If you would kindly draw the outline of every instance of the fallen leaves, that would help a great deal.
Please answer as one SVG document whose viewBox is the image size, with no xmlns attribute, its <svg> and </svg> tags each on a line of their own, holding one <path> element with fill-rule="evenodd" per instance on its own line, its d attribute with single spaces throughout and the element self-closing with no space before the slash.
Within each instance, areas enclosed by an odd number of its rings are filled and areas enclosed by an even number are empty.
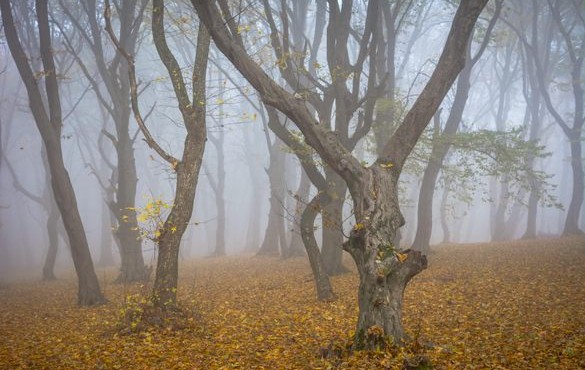
<svg viewBox="0 0 585 370">
<path fill-rule="evenodd" d="M 582 237 L 565 239 L 439 247 L 430 258 L 429 268 L 414 279 L 405 292 L 404 315 L 405 327 L 413 340 L 406 347 L 392 352 L 362 353 L 334 358 L 321 358 L 319 350 L 325 347 L 342 348 L 351 336 L 357 317 L 357 278 L 355 272 L 331 278 L 338 299 L 327 303 L 317 302 L 308 264 L 304 258 L 285 260 L 262 258 L 220 258 L 183 262 L 178 296 L 182 306 L 193 313 L 191 324 L 185 329 L 154 328 L 126 335 L 111 334 L 130 307 L 128 297 L 148 296 L 150 286 L 105 284 L 109 304 L 95 308 L 80 308 L 74 305 L 76 288 L 73 276 L 51 283 L 22 283 L 5 285 L 0 292 L 0 369 L 167 369 L 321 369 L 398 368 L 427 356 L 438 369 L 480 368 L 485 369 L 575 369 L 585 367 L 585 242 Z M 112 281 L 117 271 L 109 270 L 105 281 Z"/>
</svg>

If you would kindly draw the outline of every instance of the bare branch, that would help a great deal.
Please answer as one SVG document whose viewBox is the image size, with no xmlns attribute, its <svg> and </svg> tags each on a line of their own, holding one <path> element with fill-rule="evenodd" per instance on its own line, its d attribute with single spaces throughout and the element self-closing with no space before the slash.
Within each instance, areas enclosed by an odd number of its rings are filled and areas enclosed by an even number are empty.
<svg viewBox="0 0 585 370">
<path fill-rule="evenodd" d="M 142 117 L 138 103 L 138 94 L 136 78 L 134 58 L 122 47 L 113 30 L 110 17 L 110 5 L 109 0 L 105 0 L 105 10 L 104 15 L 106 22 L 106 30 L 112 41 L 121 55 L 126 59 L 128 66 L 128 71 L 130 86 L 132 109 L 136 120 L 144 136 L 144 140 L 149 146 L 151 148 L 156 151 L 159 156 L 174 167 L 180 161 L 169 154 L 155 141 L 147 127 Z"/>
</svg>

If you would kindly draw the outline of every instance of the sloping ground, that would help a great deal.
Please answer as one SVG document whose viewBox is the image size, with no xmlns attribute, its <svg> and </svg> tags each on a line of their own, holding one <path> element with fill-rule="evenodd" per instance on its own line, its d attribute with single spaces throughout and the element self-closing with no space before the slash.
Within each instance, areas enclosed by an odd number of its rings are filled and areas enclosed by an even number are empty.
<svg viewBox="0 0 585 370">
<path fill-rule="evenodd" d="M 75 306 L 76 285 L 73 277 L 52 283 L 21 283 L 0 287 L 0 369 L 7 369 L 280 369 L 347 368 L 351 369 L 400 368 L 404 357 L 423 350 L 438 369 L 585 369 L 585 238 L 565 238 L 559 239 L 439 247 L 430 258 L 430 268 L 415 278 L 407 290 L 404 313 L 407 330 L 417 343 L 395 353 L 360 354 L 339 359 L 320 359 L 319 348 L 344 344 L 353 329 L 357 313 L 355 297 L 357 280 L 354 273 L 332 279 L 339 298 L 329 303 L 317 303 L 309 267 L 304 259 L 286 260 L 240 257 L 183 262 L 179 293 L 183 306 L 196 314 L 189 321 L 191 327 L 177 331 L 161 329 L 129 335 L 112 335 L 121 315 L 129 309 L 126 297 L 147 294 L 149 287 L 106 284 L 104 289 L 111 303 L 98 308 L 79 308 Z M 101 280 L 112 281 L 116 271 L 100 271 Z"/>
</svg>

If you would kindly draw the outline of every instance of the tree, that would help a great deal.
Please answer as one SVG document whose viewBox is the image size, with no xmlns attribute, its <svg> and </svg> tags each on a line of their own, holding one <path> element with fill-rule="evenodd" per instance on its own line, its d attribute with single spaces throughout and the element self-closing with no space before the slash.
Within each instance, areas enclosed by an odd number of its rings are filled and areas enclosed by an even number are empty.
<svg viewBox="0 0 585 370">
<path fill-rule="evenodd" d="M 502 0 L 497 0 L 494 13 L 488 25 L 479 49 L 472 57 L 471 50 L 471 39 L 465 50 L 466 60 L 465 66 L 458 77 L 455 97 L 447 120 L 444 129 L 434 137 L 430 159 L 428 164 L 424 172 L 419 193 L 417 227 L 412 249 L 428 252 L 430 248 L 429 244 L 432 231 L 432 209 L 435 185 L 444 160 L 450 148 L 450 144 L 439 137 L 448 138 L 456 133 L 460 124 L 471 86 L 472 67 L 479 61 L 489 42 L 492 31 L 499 16 L 502 5 Z"/>
<path fill-rule="evenodd" d="M 465 58 L 461 51 L 465 49 L 476 21 L 488 0 L 473 0 L 461 2 L 455 16 L 441 56 L 433 73 L 424 89 L 394 134 L 385 144 L 380 156 L 372 165 L 365 167 L 346 148 L 335 134 L 315 119 L 307 107 L 305 101 L 288 92 L 265 73 L 259 65 L 249 55 L 239 35 L 238 29 L 225 0 L 213 1 L 191 0 L 200 19 L 208 28 L 216 45 L 221 51 L 260 94 L 264 103 L 278 109 L 293 121 L 304 135 L 304 139 L 319 155 L 345 182 L 351 195 L 356 223 L 343 247 L 354 258 L 360 277 L 360 285 L 358 294 L 359 315 L 353 349 L 369 349 L 385 347 L 389 337 L 398 345 L 406 337 L 401 323 L 403 292 L 411 278 L 427 267 L 427 260 L 421 253 L 411 250 L 401 251 L 392 244 L 397 231 L 405 222 L 399 208 L 397 190 L 398 180 L 405 161 L 465 63 Z M 343 15 L 351 9 L 351 1 L 343 1 Z M 330 12 L 338 12 L 338 2 L 330 1 Z M 219 1 L 221 12 L 216 5 Z"/>
<path fill-rule="evenodd" d="M 379 19 L 379 3 L 375 2 L 356 5 L 356 10 L 351 2 L 347 2 L 341 7 L 333 6 L 327 14 L 327 2 L 322 0 L 317 2 L 312 43 L 308 42 L 306 23 L 309 6 L 307 1 L 294 2 L 292 7 L 281 1 L 280 20 L 283 26 L 280 31 L 277 26 L 277 13 L 271 6 L 269 1 L 264 0 L 264 11 L 270 30 L 270 40 L 279 71 L 286 83 L 286 88 L 295 92 L 297 98 L 307 101 L 310 110 L 319 117 L 319 121 L 338 136 L 340 142 L 348 151 L 352 151 L 360 140 L 368 133 L 372 124 L 375 101 L 382 93 L 383 78 L 379 79 L 375 61 L 379 54 L 377 42 L 382 36 L 380 30 L 376 25 Z M 322 224 L 322 259 L 328 274 L 335 275 L 346 271 L 342 264 L 343 224 L 343 206 L 346 198 L 347 186 L 338 174 L 325 162 L 317 165 L 322 168 L 324 180 L 315 182 L 311 179 L 318 190 L 318 210 L 321 214 Z M 325 66 L 320 66 L 318 56 L 325 29 L 327 27 Z M 366 14 L 363 28 L 352 23 L 354 10 Z M 305 209 L 303 215 L 306 227 L 302 232 L 314 232 L 314 227 L 306 222 L 314 211 Z M 350 66 L 350 57 L 354 53 L 357 62 Z M 364 110 L 359 115 L 354 115 L 359 110 Z M 304 240 L 315 238 L 307 235 Z M 321 74 L 326 74 L 328 78 L 321 78 Z M 306 61 L 307 50 L 310 56 Z"/>
<path fill-rule="evenodd" d="M 164 310 L 175 308 L 177 300 L 178 266 L 180 243 L 192 215 L 196 190 L 206 141 L 206 76 L 210 39 L 209 33 L 203 23 L 198 26 L 197 47 L 191 78 L 192 94 L 190 98 L 180 65 L 168 46 L 165 31 L 164 12 L 165 14 L 164 0 L 153 0 L 152 26 L 153 40 L 158 54 L 168 73 L 186 131 L 186 135 L 181 159 L 175 158 L 164 150 L 151 135 L 145 123 L 138 104 L 138 91 L 134 58 L 125 50 L 112 30 L 109 1 L 106 0 L 106 29 L 117 48 L 128 63 L 131 104 L 135 117 L 147 143 L 161 158 L 167 162 L 176 174 L 175 196 L 168 215 L 156 232 L 155 242 L 158 248 L 158 255 L 155 280 L 152 295 L 152 300 L 155 306 Z"/>
<path fill-rule="evenodd" d="M 57 280 L 54 272 L 54 268 L 58 252 L 59 236 L 60 232 L 63 227 L 58 207 L 52 195 L 50 177 L 46 160 L 46 151 L 44 146 L 41 151 L 41 157 L 45 159 L 44 163 L 46 183 L 45 188 L 41 195 L 34 194 L 20 181 L 16 171 L 4 153 L 1 154 L 5 161 L 7 167 L 13 178 L 13 184 L 15 188 L 29 199 L 41 206 L 47 215 L 46 229 L 48 238 L 48 247 L 42 271 L 42 280 L 47 281 Z"/>
<path fill-rule="evenodd" d="M 215 243 L 215 249 L 212 256 L 224 256 L 226 253 L 225 239 L 226 223 L 226 210 L 224 194 L 226 178 L 224 144 L 225 139 L 224 116 L 223 104 L 224 94 L 224 89 L 221 80 L 221 74 L 218 70 L 217 77 L 217 82 L 219 87 L 218 98 L 221 102 L 219 108 L 218 117 L 216 121 L 217 131 L 217 136 L 213 135 L 210 132 L 207 137 L 215 148 L 217 155 L 217 164 L 216 168 L 217 176 L 217 180 L 214 179 L 208 171 L 206 171 L 208 180 L 215 195 L 215 199 L 217 214 L 217 221 Z"/>
<path fill-rule="evenodd" d="M 579 228 L 579 218 L 584 199 L 584 177 L 582 147 L 583 128 L 585 124 L 585 96 L 582 77 L 585 54 L 585 40 L 582 33 L 585 23 L 583 15 L 583 7 L 577 2 L 573 1 L 567 2 L 550 0 L 541 10 L 547 9 L 561 35 L 561 44 L 568 56 L 569 83 L 572 93 L 574 111 L 572 121 L 563 117 L 554 103 L 549 84 L 546 80 L 547 72 L 545 66 L 550 63 L 545 58 L 550 57 L 550 53 L 543 52 L 542 46 L 548 44 L 537 41 L 543 37 L 547 39 L 547 35 L 538 34 L 529 40 L 527 34 L 512 21 L 506 23 L 516 32 L 535 67 L 535 75 L 538 80 L 538 88 L 547 109 L 568 140 L 571 154 L 572 184 L 572 192 L 571 201 L 568 208 L 563 231 L 566 234 L 580 234 L 584 232 Z M 532 1 L 533 17 L 539 17 L 538 2 Z M 532 23 L 531 32 L 536 35 L 538 31 L 538 20 Z M 554 44 L 548 43 L 549 48 Z"/>
<path fill-rule="evenodd" d="M 265 230 L 264 239 L 257 253 L 259 255 L 277 255 L 286 251 L 285 225 L 283 216 L 284 198 L 286 193 L 285 172 L 285 155 L 282 142 L 277 137 L 271 142 L 267 132 L 269 125 L 279 124 L 280 119 L 278 113 L 274 110 L 268 109 L 268 120 L 277 121 L 267 123 L 263 116 L 263 121 L 266 125 L 265 129 L 266 133 L 269 153 L 269 167 L 265 170 L 269 177 L 270 189 L 270 205 L 268 223 Z"/>
<path fill-rule="evenodd" d="M 105 303 L 94 268 L 83 224 L 80 216 L 74 191 L 70 178 L 63 161 L 61 142 L 62 118 L 58 79 L 58 72 L 55 67 L 51 43 L 51 32 L 49 24 L 48 6 L 46 1 L 36 0 L 35 5 L 40 51 L 43 67 L 41 79 L 44 79 L 44 92 L 46 96 L 46 105 L 34 73 L 29 63 L 28 57 L 23 50 L 15 25 L 9 0 L 1 0 L 0 6 L 6 39 L 12 56 L 27 90 L 30 108 L 46 149 L 48 163 L 51 175 L 51 184 L 55 200 L 59 208 L 69 240 L 73 260 L 78 279 L 78 305 L 87 306 Z"/>
<path fill-rule="evenodd" d="M 99 103 L 111 115 L 116 130 L 111 134 L 105 126 L 102 132 L 108 138 L 115 149 L 116 158 L 114 170 L 117 174 L 111 178 L 116 180 L 109 186 L 114 193 L 107 202 L 109 207 L 117 220 L 115 235 L 119 242 L 121 261 L 120 275 L 115 281 L 122 282 L 142 281 L 147 277 L 142 251 L 142 244 L 137 225 L 136 215 L 134 211 L 137 184 L 138 180 L 134 155 L 134 142 L 137 136 L 130 133 L 130 87 L 127 79 L 128 67 L 123 57 L 115 52 L 111 57 L 104 42 L 100 22 L 98 3 L 94 0 L 84 1 L 81 7 L 77 4 L 65 3 L 65 0 L 59 0 L 60 5 L 75 29 L 83 38 L 90 51 L 102 84 L 90 70 L 88 65 L 73 47 L 71 41 L 66 38 L 66 46 L 75 58 L 85 77 L 90 83 Z M 123 0 L 115 2 L 120 20 L 119 38 L 122 47 L 133 55 L 137 50 L 143 16 L 148 0 Z M 80 13 L 73 11 L 79 9 Z"/>
</svg>

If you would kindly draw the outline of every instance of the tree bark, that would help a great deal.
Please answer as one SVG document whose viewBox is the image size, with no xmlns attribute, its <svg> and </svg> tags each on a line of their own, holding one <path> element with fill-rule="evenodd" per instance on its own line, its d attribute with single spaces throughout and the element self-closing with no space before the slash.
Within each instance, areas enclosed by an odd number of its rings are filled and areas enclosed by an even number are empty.
<svg viewBox="0 0 585 370">
<path fill-rule="evenodd" d="M 295 209 L 295 213 L 293 223 L 293 228 L 291 231 L 291 238 L 285 259 L 286 258 L 301 256 L 305 255 L 306 251 L 303 244 L 300 227 L 300 222 L 301 216 L 309 200 L 309 194 L 311 186 L 311 183 L 308 177 L 301 167 L 301 174 L 298 189 L 294 196 L 296 202 Z"/>
<path fill-rule="evenodd" d="M 339 275 L 348 271 L 342 264 L 343 249 L 342 246 L 344 241 L 343 230 L 343 209 L 347 187 L 340 177 L 334 171 L 326 169 L 326 180 L 328 188 L 326 191 L 328 192 L 327 202 L 321 204 L 323 229 L 322 236 L 322 248 L 321 252 L 323 260 L 325 264 L 325 268 L 329 276 Z"/>
</svg>

